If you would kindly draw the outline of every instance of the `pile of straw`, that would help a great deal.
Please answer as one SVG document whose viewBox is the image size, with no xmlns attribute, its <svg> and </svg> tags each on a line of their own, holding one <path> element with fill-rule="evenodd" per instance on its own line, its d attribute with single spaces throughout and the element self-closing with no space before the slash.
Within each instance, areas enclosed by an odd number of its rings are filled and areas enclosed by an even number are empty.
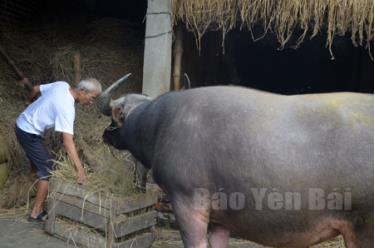
<svg viewBox="0 0 375 248">
<path fill-rule="evenodd" d="M 310 247 L 312 248 L 344 248 L 346 247 L 344 241 L 343 237 L 344 236 L 340 235 L 336 237 L 324 242 L 318 244 L 313 246 Z"/>
<path fill-rule="evenodd" d="M 103 152 L 106 162 L 102 166 L 100 170 L 94 170 L 87 164 L 85 165 L 86 177 L 84 184 L 85 189 L 89 194 L 96 193 L 104 193 L 116 196 L 127 196 L 137 192 L 137 191 L 133 183 L 133 173 L 130 165 L 126 166 L 125 167 L 124 162 L 107 155 Z M 75 182 L 77 177 L 74 165 L 63 153 L 59 153 L 55 162 L 56 169 L 52 173 L 52 178 L 55 178 L 63 182 Z M 127 152 L 128 162 L 133 163 L 129 153 Z"/>
<path fill-rule="evenodd" d="M 5 207 L 7 208 L 24 206 L 29 194 L 33 195 L 33 189 L 31 189 L 34 179 L 29 175 L 22 172 L 25 171 L 29 168 L 28 162 L 25 156 L 20 152 L 22 149 L 16 139 L 14 131 L 15 120 L 17 116 L 24 108 L 23 102 L 20 101 L 22 89 L 17 86 L 10 88 L 5 85 L 4 81 L 0 81 L 0 114 L 3 118 L 0 118 L 0 134 L 4 142 L 0 145 L 6 146 L 8 160 L 7 165 L 11 168 L 11 173 L 4 187 L 3 191 L 0 190 L 0 208 Z"/>
<path fill-rule="evenodd" d="M 373 0 L 285 0 L 281 1 L 265 0 L 173 0 L 173 7 L 174 23 L 181 21 L 185 22 L 188 29 L 194 32 L 197 40 L 198 47 L 200 47 L 200 40 L 207 30 L 221 30 L 223 34 L 223 43 L 226 34 L 240 23 L 241 28 L 245 27 L 249 29 L 252 35 L 254 41 L 265 36 L 269 32 L 274 33 L 280 44 L 281 50 L 288 43 L 296 29 L 303 30 L 294 46 L 297 47 L 301 44 L 307 35 L 311 38 L 319 34 L 321 30 L 325 31 L 327 35 L 327 45 L 333 57 L 332 46 L 335 35 L 343 36 L 351 32 L 351 38 L 354 46 L 365 45 L 370 50 L 370 43 L 373 39 Z M 263 28 L 263 34 L 259 37 L 254 37 L 253 30 L 256 24 L 260 24 Z"/>
<path fill-rule="evenodd" d="M 109 18 L 101 19 L 75 19 L 68 21 L 59 21 L 51 23 L 47 23 L 42 26 L 38 25 L 22 26 L 10 28 L 4 27 L 0 32 L 0 43 L 21 69 L 25 75 L 37 83 L 46 83 L 61 80 L 74 84 L 74 55 L 79 52 L 81 56 L 81 74 L 83 78 L 95 77 L 106 86 L 128 72 L 132 72 L 132 76 L 125 88 L 137 92 L 141 91 L 143 55 L 143 34 L 138 27 L 121 20 Z M 6 62 L 1 57 L 0 62 L 0 80 L 9 81 L 19 80 Z"/>
</svg>

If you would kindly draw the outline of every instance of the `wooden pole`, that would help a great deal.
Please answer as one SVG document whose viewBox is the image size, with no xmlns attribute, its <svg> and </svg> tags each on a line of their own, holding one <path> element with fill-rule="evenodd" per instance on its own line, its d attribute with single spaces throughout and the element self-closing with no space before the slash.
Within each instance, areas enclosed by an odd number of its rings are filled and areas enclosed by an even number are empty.
<svg viewBox="0 0 375 248">
<path fill-rule="evenodd" d="M 33 86 L 31 82 L 30 82 L 28 78 L 26 78 L 24 74 L 21 70 L 16 64 L 14 60 L 10 57 L 2 47 L 0 47 L 0 52 L 4 57 L 5 59 L 9 64 L 15 72 L 20 79 L 19 83 L 24 86 L 26 90 L 30 92 L 31 91 Z"/>
<path fill-rule="evenodd" d="M 10 57 L 1 46 L 0 48 L 0 52 L 4 57 L 9 64 L 11 65 L 12 69 L 16 72 L 17 76 L 21 79 L 25 78 L 24 74 L 16 65 L 13 59 L 11 58 Z"/>
<path fill-rule="evenodd" d="M 74 77 L 75 83 L 79 83 L 81 79 L 81 58 L 80 53 L 78 50 L 74 55 Z"/>
<path fill-rule="evenodd" d="M 171 82 L 171 67 L 172 45 L 172 0 L 148 0 L 148 7 L 146 17 L 146 26 L 145 45 L 144 56 L 143 79 L 143 93 L 151 97 L 156 97 L 170 90 Z"/>
<path fill-rule="evenodd" d="M 175 38 L 175 40 L 173 50 L 174 59 L 173 72 L 173 86 L 174 90 L 180 90 L 181 88 L 181 71 L 182 67 L 183 47 L 183 31 L 181 26 L 180 25 L 176 27 Z"/>
</svg>

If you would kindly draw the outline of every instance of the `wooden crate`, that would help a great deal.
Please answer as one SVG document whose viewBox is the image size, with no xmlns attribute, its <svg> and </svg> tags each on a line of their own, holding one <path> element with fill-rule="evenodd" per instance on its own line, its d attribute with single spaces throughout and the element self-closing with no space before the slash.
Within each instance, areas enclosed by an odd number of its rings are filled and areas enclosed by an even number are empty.
<svg viewBox="0 0 375 248">
<path fill-rule="evenodd" d="M 154 206 L 157 201 L 157 193 L 152 191 L 146 193 L 142 193 L 129 197 L 125 197 L 121 198 L 97 193 L 88 194 L 84 187 L 71 183 L 66 183 L 55 179 L 51 179 L 50 184 L 50 197 L 48 201 L 48 217 L 45 224 L 45 230 L 49 233 L 55 236 L 84 247 L 101 248 L 105 247 L 112 248 L 140 248 L 151 247 L 155 238 L 154 231 L 154 227 L 156 223 L 157 212 L 154 210 Z"/>
</svg>

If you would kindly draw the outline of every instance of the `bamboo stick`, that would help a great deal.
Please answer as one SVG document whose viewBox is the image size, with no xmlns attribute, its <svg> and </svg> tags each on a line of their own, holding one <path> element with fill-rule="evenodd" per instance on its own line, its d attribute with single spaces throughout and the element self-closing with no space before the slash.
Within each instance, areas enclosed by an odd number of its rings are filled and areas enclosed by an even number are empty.
<svg viewBox="0 0 375 248">
<path fill-rule="evenodd" d="M 181 89 L 181 69 L 182 65 L 183 49 L 183 31 L 181 26 L 177 26 L 176 29 L 176 36 L 174 45 L 173 50 L 174 59 L 173 72 L 173 84 L 174 90 L 178 90 Z"/>
<path fill-rule="evenodd" d="M 74 55 L 74 77 L 75 83 L 79 83 L 81 79 L 81 56 L 79 51 L 77 51 Z"/>
</svg>

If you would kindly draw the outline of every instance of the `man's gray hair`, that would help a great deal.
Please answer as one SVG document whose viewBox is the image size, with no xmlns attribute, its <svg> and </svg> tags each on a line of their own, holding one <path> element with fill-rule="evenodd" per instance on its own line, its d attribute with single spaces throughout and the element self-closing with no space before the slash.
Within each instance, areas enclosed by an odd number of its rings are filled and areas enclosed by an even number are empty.
<svg viewBox="0 0 375 248">
<path fill-rule="evenodd" d="M 97 79 L 93 78 L 89 78 L 87 79 L 82 80 L 77 84 L 76 88 L 79 90 L 84 90 L 88 92 L 92 92 L 97 91 L 100 93 L 102 92 L 102 88 L 101 84 Z"/>
</svg>

